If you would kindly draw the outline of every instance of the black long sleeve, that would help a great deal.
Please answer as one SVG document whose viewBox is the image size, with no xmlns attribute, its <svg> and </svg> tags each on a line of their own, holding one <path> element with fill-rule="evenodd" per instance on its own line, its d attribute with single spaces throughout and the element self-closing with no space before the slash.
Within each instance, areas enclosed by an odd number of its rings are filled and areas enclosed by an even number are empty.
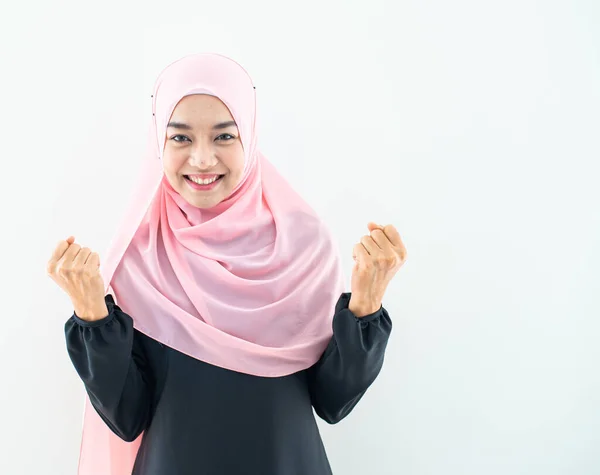
<svg viewBox="0 0 600 475">
<path fill-rule="evenodd" d="M 126 441 L 132 441 L 144 433 L 131 475 L 196 475 L 200 471 L 207 475 L 236 475 L 240 473 L 259 473 L 263 475 L 331 475 L 331 470 L 313 412 L 314 407 L 319 416 L 330 423 L 338 422 L 350 412 L 379 373 L 391 326 L 389 316 L 383 308 L 371 315 L 359 319 L 348 310 L 349 294 L 342 294 L 336 306 L 333 322 L 333 338 L 319 361 L 309 369 L 277 378 L 260 377 L 224 369 L 190 357 L 153 339 L 134 328 L 133 319 L 119 308 L 109 295 L 106 299 L 109 314 L 102 320 L 87 322 L 73 314 L 65 324 L 68 353 L 98 414 L 115 434 Z"/>
<path fill-rule="evenodd" d="M 348 308 L 351 293 L 344 293 L 338 301 L 333 321 L 333 337 L 321 358 L 309 371 L 309 386 L 312 404 L 320 418 L 331 424 L 337 423 L 349 414 L 376 378 L 382 368 L 385 351 L 392 327 L 392 323 L 388 313 L 383 307 L 373 314 L 358 318 Z"/>
<path fill-rule="evenodd" d="M 74 313 L 65 324 L 67 347 L 70 358 L 84 384 L 92 404 L 105 422 L 118 436 L 127 441 L 133 441 L 148 425 L 155 383 L 155 378 L 149 366 L 141 338 L 134 338 L 133 320 L 115 304 L 112 296 L 108 295 L 105 299 L 109 313 L 105 318 L 92 322 L 82 320 Z"/>
</svg>

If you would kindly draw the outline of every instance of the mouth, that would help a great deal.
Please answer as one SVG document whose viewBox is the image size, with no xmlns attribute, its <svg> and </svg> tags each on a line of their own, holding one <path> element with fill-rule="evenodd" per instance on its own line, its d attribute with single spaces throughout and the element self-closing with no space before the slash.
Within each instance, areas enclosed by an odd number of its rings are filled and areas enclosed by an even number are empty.
<svg viewBox="0 0 600 475">
<path fill-rule="evenodd" d="M 205 191 L 206 190 L 210 190 L 216 187 L 222 180 L 225 175 L 215 175 L 209 178 L 202 180 L 198 178 L 194 180 L 188 175 L 184 175 L 185 180 L 192 189 Z"/>
</svg>

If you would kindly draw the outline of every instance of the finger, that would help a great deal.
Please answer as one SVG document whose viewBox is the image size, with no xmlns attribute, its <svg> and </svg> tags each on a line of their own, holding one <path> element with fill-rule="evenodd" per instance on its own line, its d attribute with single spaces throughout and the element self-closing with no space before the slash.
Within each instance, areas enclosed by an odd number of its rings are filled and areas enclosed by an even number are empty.
<svg viewBox="0 0 600 475">
<path fill-rule="evenodd" d="M 69 246 L 69 247 L 64 254 L 61 260 L 62 262 L 61 267 L 67 269 L 72 268 L 75 258 L 79 252 L 81 248 L 80 244 L 74 243 Z"/>
<path fill-rule="evenodd" d="M 356 262 L 363 262 L 368 259 L 369 259 L 369 254 L 368 252 L 362 243 L 358 243 L 354 246 L 353 251 L 353 257 Z"/>
<path fill-rule="evenodd" d="M 383 232 L 392 246 L 395 252 L 399 254 L 403 259 L 406 254 L 406 248 L 402 240 L 398 231 L 393 225 L 390 224 L 385 226 L 381 226 Z"/>
<path fill-rule="evenodd" d="M 85 263 L 85 269 L 91 271 L 97 271 L 100 265 L 100 260 L 99 256 L 97 252 L 91 252 L 88 257 Z"/>
<path fill-rule="evenodd" d="M 371 236 L 366 236 L 366 235 L 361 238 L 360 242 L 366 250 L 370 255 L 375 255 L 380 252 L 382 251 L 380 247 L 375 242 Z"/>
<path fill-rule="evenodd" d="M 383 226 L 380 225 L 374 222 L 369 222 L 367 226 L 370 232 L 374 231 L 376 229 L 383 229 Z"/>
<path fill-rule="evenodd" d="M 377 229 L 371 232 L 371 236 L 375 243 L 385 252 L 391 253 L 396 251 L 395 250 L 393 245 L 383 230 Z"/>
<path fill-rule="evenodd" d="M 86 261 L 91 253 L 91 249 L 87 248 L 88 247 L 84 247 L 80 249 L 78 253 L 75 257 L 73 261 L 73 267 L 75 268 L 79 268 L 83 269 Z"/>
<path fill-rule="evenodd" d="M 390 241 L 393 245 L 396 251 L 403 261 L 405 260 L 407 255 L 407 249 L 398 232 L 392 225 L 390 231 L 389 229 L 389 233 L 391 237 Z"/>
<path fill-rule="evenodd" d="M 67 240 L 71 238 L 71 237 L 66 240 L 62 240 L 58 243 L 53 252 L 50 259 L 47 264 L 47 273 L 53 273 L 59 260 L 61 259 L 66 251 L 69 247 L 71 243 Z"/>
<path fill-rule="evenodd" d="M 393 225 L 390 224 L 385 226 L 383 230 L 385 234 L 389 240 L 392 244 L 393 245 L 397 247 L 404 247 L 404 245 L 401 238 L 399 233 Z"/>
</svg>

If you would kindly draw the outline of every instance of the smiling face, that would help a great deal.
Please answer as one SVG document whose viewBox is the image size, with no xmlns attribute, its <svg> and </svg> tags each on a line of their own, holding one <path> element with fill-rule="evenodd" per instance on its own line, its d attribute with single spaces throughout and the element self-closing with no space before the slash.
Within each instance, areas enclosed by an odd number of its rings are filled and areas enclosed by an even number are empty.
<svg viewBox="0 0 600 475">
<path fill-rule="evenodd" d="M 238 129 L 230 112 L 226 105 L 216 97 L 203 94 L 195 94 L 184 97 L 176 106 L 167 125 L 163 158 L 163 168 L 169 184 L 190 204 L 199 208 L 211 208 L 228 197 L 241 180 L 244 169 L 244 152 Z"/>
</svg>

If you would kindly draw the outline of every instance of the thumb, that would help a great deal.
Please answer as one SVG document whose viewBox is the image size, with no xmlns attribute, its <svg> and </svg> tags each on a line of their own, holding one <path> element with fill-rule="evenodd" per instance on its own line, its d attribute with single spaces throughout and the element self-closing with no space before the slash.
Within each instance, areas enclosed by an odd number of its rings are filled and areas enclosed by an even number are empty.
<svg viewBox="0 0 600 475">
<path fill-rule="evenodd" d="M 368 228 L 370 232 L 372 232 L 377 229 L 379 229 L 383 230 L 384 228 L 384 226 L 378 224 L 373 222 L 369 222 L 368 224 Z"/>
</svg>

